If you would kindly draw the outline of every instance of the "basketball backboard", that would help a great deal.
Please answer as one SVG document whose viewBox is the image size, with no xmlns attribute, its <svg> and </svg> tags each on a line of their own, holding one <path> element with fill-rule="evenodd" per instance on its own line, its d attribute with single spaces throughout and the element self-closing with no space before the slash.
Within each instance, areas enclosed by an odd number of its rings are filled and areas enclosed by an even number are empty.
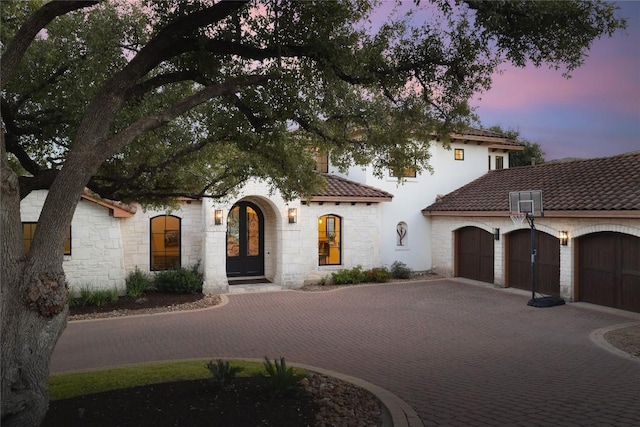
<svg viewBox="0 0 640 427">
<path fill-rule="evenodd" d="M 542 199 L 542 190 L 528 190 L 526 191 L 517 191 L 509 193 L 509 205 L 510 213 L 523 213 L 530 217 L 543 217 L 544 215 Z"/>
</svg>

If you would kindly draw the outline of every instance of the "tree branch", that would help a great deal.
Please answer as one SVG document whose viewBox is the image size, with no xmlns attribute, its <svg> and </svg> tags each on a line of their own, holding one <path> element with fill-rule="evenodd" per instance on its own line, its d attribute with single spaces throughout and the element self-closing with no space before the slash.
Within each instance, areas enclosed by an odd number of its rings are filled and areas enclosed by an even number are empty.
<svg viewBox="0 0 640 427">
<path fill-rule="evenodd" d="M 140 119 L 107 141 L 102 148 L 103 152 L 112 155 L 134 140 L 143 133 L 159 128 L 182 114 L 214 97 L 231 94 L 235 92 L 240 91 L 247 86 L 259 85 L 275 77 L 272 75 L 251 75 L 238 78 L 232 79 L 224 83 L 207 87 L 195 94 L 183 99 L 157 114 Z"/>
<path fill-rule="evenodd" d="M 0 89 L 3 89 L 5 83 L 9 80 L 30 44 L 39 32 L 50 22 L 57 17 L 61 16 L 73 11 L 92 6 L 100 2 L 102 0 L 92 1 L 67 1 L 55 0 L 46 4 L 35 12 L 21 27 L 13 39 L 0 59 Z"/>
</svg>

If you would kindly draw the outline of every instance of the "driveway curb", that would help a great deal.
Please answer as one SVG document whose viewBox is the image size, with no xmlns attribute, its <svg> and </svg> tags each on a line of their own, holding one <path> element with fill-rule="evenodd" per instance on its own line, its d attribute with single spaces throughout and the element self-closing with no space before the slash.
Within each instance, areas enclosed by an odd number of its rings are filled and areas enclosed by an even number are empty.
<svg viewBox="0 0 640 427">
<path fill-rule="evenodd" d="M 640 357 L 635 356 L 619 349 L 608 342 L 603 336 L 608 332 L 619 329 L 638 325 L 638 322 L 632 322 L 630 323 L 620 324 L 595 330 L 590 334 L 590 339 L 596 344 L 605 350 L 622 358 L 640 363 Z"/>
</svg>

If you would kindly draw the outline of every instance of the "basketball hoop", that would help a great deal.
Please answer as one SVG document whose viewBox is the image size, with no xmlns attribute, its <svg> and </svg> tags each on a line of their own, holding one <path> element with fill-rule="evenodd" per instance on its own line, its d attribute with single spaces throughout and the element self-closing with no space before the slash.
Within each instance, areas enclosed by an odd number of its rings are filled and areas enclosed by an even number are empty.
<svg viewBox="0 0 640 427">
<path fill-rule="evenodd" d="M 510 212 L 510 217 L 516 227 L 521 227 L 526 217 L 527 217 L 527 213 L 523 212 Z"/>
</svg>

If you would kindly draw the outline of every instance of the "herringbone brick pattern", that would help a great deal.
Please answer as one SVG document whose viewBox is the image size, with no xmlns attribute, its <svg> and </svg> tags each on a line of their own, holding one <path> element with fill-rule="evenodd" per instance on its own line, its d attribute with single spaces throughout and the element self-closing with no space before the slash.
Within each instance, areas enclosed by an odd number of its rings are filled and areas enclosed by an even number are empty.
<svg viewBox="0 0 640 427">
<path fill-rule="evenodd" d="M 61 338 L 52 358 L 51 371 L 64 371 L 169 359 L 243 357 L 255 358 L 284 356 L 288 361 L 313 365 L 364 379 L 394 393 L 414 408 L 426 426 L 623 426 L 640 425 L 640 364 L 611 354 L 593 343 L 588 336 L 595 329 L 628 322 L 629 318 L 571 305 L 548 308 L 534 308 L 526 306 L 527 296 L 446 280 L 430 282 L 358 287 L 323 293 L 285 292 L 231 295 L 229 305 L 197 312 L 70 323 Z"/>
</svg>

